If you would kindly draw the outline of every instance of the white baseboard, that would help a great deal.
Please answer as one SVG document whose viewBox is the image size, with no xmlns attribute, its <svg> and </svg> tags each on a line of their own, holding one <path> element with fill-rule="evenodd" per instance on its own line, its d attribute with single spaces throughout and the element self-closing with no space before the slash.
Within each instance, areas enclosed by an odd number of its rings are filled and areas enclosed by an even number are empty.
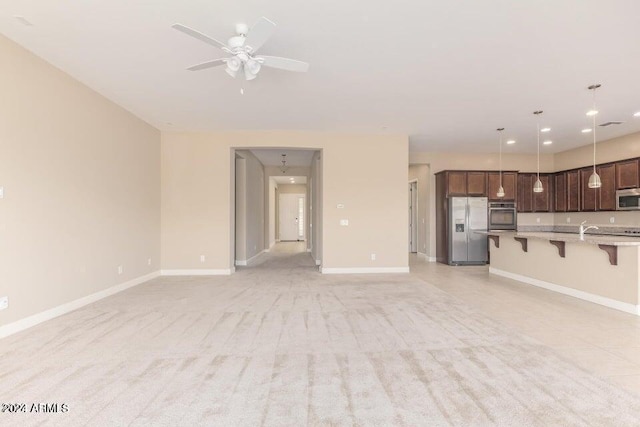
<svg viewBox="0 0 640 427">
<path fill-rule="evenodd" d="M 265 253 L 269 251 L 265 249 L 260 252 L 247 260 L 236 260 L 235 263 L 236 266 L 247 266 L 252 264 L 258 257 L 264 253 Z"/>
<path fill-rule="evenodd" d="M 418 252 L 417 255 L 417 257 L 424 260 L 428 262 L 436 262 L 436 258 L 434 257 L 428 256 L 428 254 L 420 252 Z"/>
<path fill-rule="evenodd" d="M 355 268 L 331 268 L 321 267 L 321 274 L 363 274 L 372 273 L 376 274 L 385 273 L 409 273 L 409 267 L 377 267 Z"/>
<path fill-rule="evenodd" d="M 0 339 L 29 328 L 46 321 L 65 314 L 82 307 L 140 284 L 160 276 L 160 271 L 156 271 L 119 284 L 118 284 L 103 290 L 72 301 L 55 307 L 19 320 L 0 327 Z"/>
<path fill-rule="evenodd" d="M 235 268 L 228 269 L 183 269 L 165 270 L 161 270 L 159 275 L 166 276 L 193 276 L 216 275 L 228 275 L 232 274 L 235 270 Z"/>
<path fill-rule="evenodd" d="M 490 267 L 488 272 L 535 286 L 560 293 L 587 301 L 625 312 L 637 315 L 640 315 L 640 306 L 626 303 L 605 297 L 585 292 L 571 288 L 544 281 L 526 276 L 513 273 Z"/>
</svg>

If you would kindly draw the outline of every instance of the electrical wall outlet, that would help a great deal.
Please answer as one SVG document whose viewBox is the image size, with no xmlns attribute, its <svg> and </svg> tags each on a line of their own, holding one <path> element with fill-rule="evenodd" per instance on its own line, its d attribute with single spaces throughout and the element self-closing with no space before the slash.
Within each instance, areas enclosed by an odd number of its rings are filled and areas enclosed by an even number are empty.
<svg viewBox="0 0 640 427">
<path fill-rule="evenodd" d="M 0 199 L 3 199 L 4 197 L 4 187 L 0 187 Z"/>
<path fill-rule="evenodd" d="M 615 223 L 615 217 L 613 216 L 609 218 L 609 222 L 612 224 Z"/>
<path fill-rule="evenodd" d="M 147 263 L 148 266 L 151 266 L 152 262 L 152 259 L 150 258 L 148 258 Z"/>
<path fill-rule="evenodd" d="M 373 253 L 371 255 L 371 260 L 375 261 L 376 259 L 376 255 L 377 254 Z"/>
<path fill-rule="evenodd" d="M 5 296 L 0 298 L 0 310 L 2 310 L 7 309 L 9 305 L 9 301 L 8 296 Z"/>
<path fill-rule="evenodd" d="M 348 226 L 349 224 L 349 223 L 348 219 L 341 219 L 340 221 L 340 225 L 343 226 Z"/>
<path fill-rule="evenodd" d="M 201 255 L 200 258 L 200 262 L 203 263 L 204 263 L 206 259 L 205 255 Z"/>
<path fill-rule="evenodd" d="M 537 223 L 540 223 L 540 217 L 537 217 L 536 220 Z"/>
<path fill-rule="evenodd" d="M 566 223 L 570 223 L 571 222 L 571 218 L 569 217 L 566 218 Z"/>
<path fill-rule="evenodd" d="M 121 265 L 117 267 L 117 270 L 119 275 L 122 274 L 123 274 L 123 266 Z"/>
</svg>

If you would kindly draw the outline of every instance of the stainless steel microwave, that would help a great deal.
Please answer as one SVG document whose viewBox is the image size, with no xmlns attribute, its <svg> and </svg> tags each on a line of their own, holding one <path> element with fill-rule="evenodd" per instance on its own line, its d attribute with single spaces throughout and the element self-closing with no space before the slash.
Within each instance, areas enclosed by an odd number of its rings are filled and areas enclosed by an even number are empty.
<svg viewBox="0 0 640 427">
<path fill-rule="evenodd" d="M 630 189 L 618 190 L 616 193 L 616 210 L 640 210 L 640 188 Z"/>
</svg>

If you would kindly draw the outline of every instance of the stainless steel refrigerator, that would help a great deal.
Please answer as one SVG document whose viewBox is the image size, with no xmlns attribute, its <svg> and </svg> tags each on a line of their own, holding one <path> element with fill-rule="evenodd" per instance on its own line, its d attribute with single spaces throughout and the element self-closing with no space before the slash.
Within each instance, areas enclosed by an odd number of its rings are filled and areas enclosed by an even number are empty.
<svg viewBox="0 0 640 427">
<path fill-rule="evenodd" d="M 449 260 L 449 264 L 453 265 L 472 264 L 486 264 L 487 260 L 487 235 L 476 233 L 476 231 L 487 231 L 488 225 L 488 197 L 451 197 L 449 200 Z"/>
</svg>

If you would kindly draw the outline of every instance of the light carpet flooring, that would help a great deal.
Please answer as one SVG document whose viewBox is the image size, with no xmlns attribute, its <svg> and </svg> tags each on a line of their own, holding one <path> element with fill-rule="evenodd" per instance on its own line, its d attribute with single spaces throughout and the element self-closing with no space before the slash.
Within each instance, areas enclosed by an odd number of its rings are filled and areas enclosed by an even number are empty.
<svg viewBox="0 0 640 427">
<path fill-rule="evenodd" d="M 640 421 L 640 397 L 581 367 L 549 346 L 518 331 L 535 322 L 535 315 L 551 313 L 565 301 L 572 311 L 605 316 L 612 311 L 561 298 L 508 281 L 492 280 L 484 270 L 429 265 L 416 261 L 411 275 L 319 275 L 309 255 L 284 244 L 255 264 L 228 277 L 161 277 L 0 341 L 0 401 L 7 403 L 67 403 L 69 412 L 53 414 L 0 414 L 0 425 L 182 426 L 329 426 L 446 426 L 538 426 L 637 426 Z M 520 299 L 521 324 L 504 321 L 508 305 Z M 632 317 L 615 313 L 608 320 L 624 322 Z M 541 330 L 558 319 L 553 316 L 539 324 Z M 523 309 L 530 303 L 533 315 Z"/>
</svg>

